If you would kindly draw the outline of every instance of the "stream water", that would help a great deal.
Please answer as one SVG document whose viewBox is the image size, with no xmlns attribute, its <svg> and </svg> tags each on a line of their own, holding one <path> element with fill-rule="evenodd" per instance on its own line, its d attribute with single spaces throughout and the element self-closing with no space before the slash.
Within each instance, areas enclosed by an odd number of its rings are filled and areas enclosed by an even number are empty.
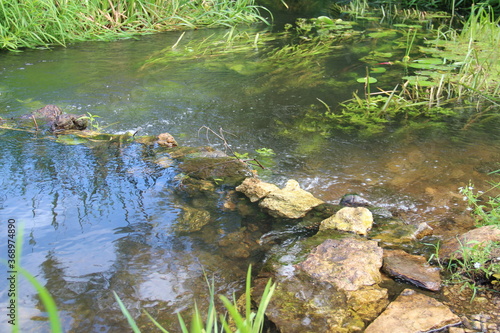
<svg viewBox="0 0 500 333">
<path fill-rule="evenodd" d="M 257 66 L 267 56 L 256 49 L 251 49 L 243 60 L 240 55 L 205 54 L 180 60 L 182 55 L 164 60 L 160 65 L 145 66 L 155 52 L 172 47 L 178 40 L 181 33 L 173 32 L 108 43 L 101 42 L 81 43 L 62 48 L 0 54 L 0 114 L 2 118 L 19 117 L 48 104 L 56 104 L 66 113 L 96 114 L 105 132 L 118 133 L 137 130 L 140 135 L 172 134 L 182 146 L 210 146 L 223 150 L 220 140 L 199 130 L 202 126 L 225 131 L 228 142 L 235 151 L 258 157 L 254 149 L 271 148 L 277 153 L 269 162 L 271 167 L 261 175 L 265 180 L 280 185 L 292 177 L 317 197 L 334 204 L 343 194 L 355 192 L 376 204 L 396 211 L 406 223 L 428 222 L 442 235 L 454 234 L 471 227 L 458 187 L 473 182 L 479 188 L 487 188 L 488 172 L 500 168 L 500 134 L 498 123 L 479 124 L 464 131 L 450 126 L 449 131 L 393 133 L 369 139 L 338 132 L 328 137 L 312 131 L 302 131 L 300 117 L 311 104 L 319 105 L 317 98 L 331 105 L 351 97 L 353 89 L 362 89 L 362 85 L 351 83 L 353 72 L 363 76 L 364 68 L 356 68 L 358 54 L 347 47 L 332 53 L 322 68 L 324 77 L 338 79 L 338 86 L 304 83 L 296 72 L 273 74 L 272 70 L 259 71 Z M 134 143 L 119 145 L 67 145 L 46 134 L 0 129 L 0 172 L 1 258 L 6 256 L 7 219 L 15 219 L 19 231 L 24 230 L 22 265 L 47 287 L 57 302 L 65 332 L 122 332 L 128 326 L 111 293 L 116 290 L 135 317 L 144 309 L 160 320 L 170 320 L 166 327 L 174 332 L 177 328 L 175 313 L 191 306 L 194 297 L 201 303 L 207 292 L 204 271 L 215 278 L 216 292 L 228 295 L 241 291 L 248 263 L 259 262 L 263 257 L 233 258 L 214 240 L 240 228 L 244 223 L 241 215 L 213 207 L 214 223 L 201 234 L 179 234 L 172 231 L 184 205 L 173 188 L 175 172 L 153 163 L 153 148 Z M 30 284 L 21 278 L 19 289 L 19 312 L 22 331 L 45 332 L 50 328 L 41 304 Z M 213 34 L 224 35 L 227 31 L 188 31 L 180 42 L 201 41 Z M 0 291 L 0 308 L 5 309 L 9 301 L 7 288 L 2 284 Z M 8 331 L 7 316 L 0 317 L 0 331 Z M 0 270 L 0 281 L 6 281 L 6 268 Z M 366 49 L 378 47 L 375 43 L 366 43 Z"/>
</svg>

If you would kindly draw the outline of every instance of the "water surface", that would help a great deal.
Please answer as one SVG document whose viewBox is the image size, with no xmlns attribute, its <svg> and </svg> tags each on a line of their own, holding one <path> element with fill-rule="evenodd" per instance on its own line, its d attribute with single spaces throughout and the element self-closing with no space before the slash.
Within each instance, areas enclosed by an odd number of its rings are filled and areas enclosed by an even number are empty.
<svg viewBox="0 0 500 333">
<path fill-rule="evenodd" d="M 309 68 L 311 72 L 321 69 L 324 83 L 304 84 L 292 69 L 288 75 L 270 70 L 259 71 L 259 66 L 267 54 L 260 49 L 249 49 L 244 58 L 239 55 L 206 55 L 181 61 L 175 60 L 152 66 L 144 66 L 158 51 L 170 47 L 178 40 L 180 33 L 167 33 L 109 43 L 80 43 L 64 48 L 0 54 L 0 114 L 1 118 L 18 117 L 48 104 L 55 104 L 68 113 L 90 113 L 98 116 L 104 130 L 113 133 L 136 131 L 142 136 L 170 132 L 182 146 L 209 145 L 223 150 L 220 140 L 199 130 L 203 125 L 218 131 L 221 127 L 234 151 L 257 156 L 254 149 L 271 148 L 277 153 L 269 162 L 272 167 L 261 175 L 265 180 L 281 185 L 289 178 L 297 179 L 301 186 L 327 202 L 336 203 L 344 193 L 358 192 L 376 204 L 397 211 L 406 223 L 428 222 L 443 234 L 452 234 L 470 226 L 458 188 L 471 180 L 480 188 L 487 188 L 488 172 L 499 168 L 499 123 L 478 124 L 465 131 L 450 126 L 450 131 L 391 133 L 369 139 L 338 132 L 328 137 L 298 128 L 305 110 L 320 99 L 331 105 L 350 97 L 353 90 L 363 88 L 352 79 L 365 70 L 356 66 L 358 55 L 347 45 L 331 54 L 326 63 Z M 261 262 L 262 254 L 236 259 L 233 248 L 221 246 L 221 238 L 259 221 L 249 221 L 235 212 L 209 206 L 211 201 L 188 201 L 175 190 L 175 170 L 155 164 L 157 149 L 137 143 L 64 145 L 45 133 L 0 130 L 0 210 L 4 227 L 9 217 L 25 227 L 22 264 L 46 286 L 56 299 L 66 332 L 122 332 L 127 325 L 110 291 L 117 291 L 136 318 L 144 308 L 159 320 L 169 320 L 168 330 L 177 330 L 175 313 L 191 306 L 194 297 L 203 304 L 207 291 L 203 272 L 215 277 L 216 291 L 227 295 L 240 291 L 248 264 Z M 31 286 L 21 279 L 19 305 L 22 331 L 48 332 L 45 314 Z M 188 234 L 176 233 L 174 227 L 185 206 L 200 207 L 211 211 L 213 223 L 200 233 Z M 228 32 L 212 30 L 188 32 L 182 39 L 186 42 Z M 0 291 L 0 305 L 3 309 L 8 301 L 6 289 Z M 255 231 L 253 242 L 265 231 L 264 227 Z M 3 315 L 0 324 L 4 329 L 8 326 Z M 341 83 L 332 88 L 331 79 Z M 367 44 L 367 50 L 379 46 Z M 0 279 L 6 280 L 3 268 Z"/>
</svg>

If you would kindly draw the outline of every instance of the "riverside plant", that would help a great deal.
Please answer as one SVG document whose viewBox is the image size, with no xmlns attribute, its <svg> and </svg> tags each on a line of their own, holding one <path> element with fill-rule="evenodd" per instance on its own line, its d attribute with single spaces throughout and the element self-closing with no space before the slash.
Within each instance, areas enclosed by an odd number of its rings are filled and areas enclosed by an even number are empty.
<svg viewBox="0 0 500 333">
<path fill-rule="evenodd" d="M 0 49 L 16 50 L 21 48 L 49 47 L 53 45 L 65 45 L 69 42 L 88 40 L 108 40 L 128 37 L 140 33 L 149 33 L 169 30 L 223 26 L 230 27 L 240 24 L 250 24 L 258 22 L 269 22 L 259 13 L 260 7 L 256 5 L 254 0 L 213 0 L 209 1 L 163 0 L 119 0 L 115 1 L 101 0 L 76 1 L 66 0 L 20 1 L 6 0 L 0 2 Z"/>
<path fill-rule="evenodd" d="M 231 301 L 223 295 L 218 296 L 227 310 L 227 314 L 217 314 L 215 302 L 214 280 L 210 281 L 206 278 L 209 291 L 209 304 L 206 316 L 205 322 L 204 322 L 196 304 L 192 315 L 191 324 L 189 329 L 181 314 L 178 312 L 178 321 L 183 333 L 201 333 L 222 332 L 231 333 L 235 332 L 240 333 L 259 333 L 263 331 L 265 315 L 265 311 L 270 301 L 276 285 L 269 280 L 265 288 L 256 312 L 253 311 L 251 301 L 251 265 L 247 273 L 246 282 L 244 315 L 241 314 L 236 300 Z M 134 333 L 140 333 L 140 330 L 135 321 L 118 295 L 113 292 L 121 310 L 127 319 L 130 326 Z M 168 331 L 150 315 L 145 310 L 145 313 L 155 326 L 163 332 L 168 333 Z"/>
<path fill-rule="evenodd" d="M 445 265 L 440 261 L 440 265 L 450 273 L 448 283 L 461 284 L 464 288 L 469 287 L 473 293 L 472 297 L 474 298 L 479 290 L 486 289 L 489 283 L 493 289 L 500 292 L 500 242 L 490 242 L 485 245 L 481 244 L 476 241 L 469 241 L 465 243 L 460 243 L 460 259 L 451 260 Z M 471 215 L 475 218 L 477 226 L 493 225 L 500 228 L 500 195 L 487 195 L 487 193 L 497 191 L 500 187 L 500 182 L 494 182 L 488 191 L 484 192 L 475 192 L 472 184 L 458 189 L 468 203 L 471 211 Z M 499 174 L 500 170 L 496 170 L 491 174 Z"/>
</svg>

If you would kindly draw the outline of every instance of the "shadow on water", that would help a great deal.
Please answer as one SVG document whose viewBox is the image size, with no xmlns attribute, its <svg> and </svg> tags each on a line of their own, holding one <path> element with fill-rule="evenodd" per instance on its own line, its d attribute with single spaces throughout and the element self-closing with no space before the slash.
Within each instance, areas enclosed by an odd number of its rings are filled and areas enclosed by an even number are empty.
<svg viewBox="0 0 500 333">
<path fill-rule="evenodd" d="M 202 126 L 227 130 L 229 143 L 237 151 L 255 156 L 255 149 L 271 148 L 278 154 L 269 161 L 272 168 L 261 175 L 264 179 L 282 185 L 289 177 L 298 180 L 302 187 L 327 202 L 336 203 L 344 193 L 358 192 L 377 205 L 396 211 L 407 223 L 427 222 L 445 234 L 453 234 L 471 223 L 464 216 L 464 205 L 457 189 L 472 180 L 480 187 L 485 186 L 490 171 L 500 169 L 498 124 L 450 134 L 436 131 L 384 135 L 371 140 L 338 132 L 328 136 L 304 128 L 312 124 L 302 121 L 301 114 L 320 98 L 331 105 L 350 97 L 353 90 L 362 87 L 352 78 L 364 72 L 356 66 L 356 55 L 348 45 L 329 55 L 325 62 L 284 74 L 278 71 L 282 63 L 266 62 L 265 45 L 233 55 L 209 53 L 188 57 L 190 40 L 200 41 L 228 31 L 188 31 L 174 57 L 157 58 L 161 63 L 148 64 L 160 50 L 171 48 L 179 39 L 181 33 L 169 33 L 110 43 L 82 43 L 63 49 L 26 51 L 20 54 L 1 54 L 0 110 L 2 118 L 17 117 L 48 104 L 56 104 L 68 113 L 88 113 L 98 115 L 102 127 L 113 134 L 137 129 L 141 135 L 170 132 L 182 146 L 211 145 L 220 149 L 222 144 L 198 131 Z M 239 255 L 233 244 L 254 244 L 269 228 L 265 221 L 252 221 L 235 212 L 221 209 L 218 198 L 187 199 L 175 190 L 176 172 L 155 163 L 156 148 L 134 143 L 124 145 L 106 144 L 65 145 L 46 135 L 1 130 L 0 135 L 0 176 L 1 182 L 0 209 L 4 218 L 13 218 L 24 224 L 26 236 L 22 264 L 47 286 L 56 299 L 66 330 L 74 332 L 106 331 L 121 332 L 128 326 L 110 292 L 116 291 L 142 325 L 146 325 L 140 309 L 145 309 L 174 332 L 177 326 L 176 311 L 188 310 L 194 297 L 203 304 L 207 291 L 203 273 L 215 274 L 216 292 L 228 295 L 241 290 L 248 264 L 262 260 L 261 250 Z M 23 331 L 48 331 L 39 302 L 30 286 L 22 280 L 19 306 Z M 200 231 L 187 234 L 174 231 L 186 206 L 210 210 L 210 224 Z M 2 308 L 8 300 L 6 290 L 1 290 L 0 298 Z M 250 231 L 240 238 L 240 230 Z M 332 86 L 332 77 L 339 82 Z M 7 325 L 2 317 L 1 327 Z"/>
</svg>

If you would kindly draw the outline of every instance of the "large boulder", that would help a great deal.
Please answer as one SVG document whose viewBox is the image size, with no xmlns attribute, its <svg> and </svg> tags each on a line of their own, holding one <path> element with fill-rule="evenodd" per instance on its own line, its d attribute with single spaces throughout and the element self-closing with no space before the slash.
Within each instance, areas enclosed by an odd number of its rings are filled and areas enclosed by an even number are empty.
<svg viewBox="0 0 500 333">
<path fill-rule="evenodd" d="M 322 221 L 320 226 L 320 230 L 336 229 L 337 230 L 352 232 L 362 235 L 366 235 L 368 231 L 372 228 L 373 222 L 373 216 L 371 212 L 367 208 L 363 207 L 345 207 L 340 209 L 337 213 L 329 218 Z"/>
<path fill-rule="evenodd" d="M 382 266 L 383 249 L 379 247 L 376 241 L 363 240 L 352 238 L 346 238 L 344 239 L 328 239 L 311 251 L 306 260 L 296 266 L 304 272 L 318 281 L 327 282 L 341 290 L 352 291 L 357 290 L 365 286 L 371 286 L 382 281 L 380 270 Z"/>
<path fill-rule="evenodd" d="M 441 279 L 438 267 L 433 267 L 429 265 L 425 257 L 416 255 L 409 254 L 402 250 L 384 250 L 383 265 L 383 271 L 390 276 L 410 283 L 422 288 L 434 291 L 440 290 L 441 284 Z"/>
<path fill-rule="evenodd" d="M 286 187 L 270 192 L 258 205 L 272 216 L 279 218 L 287 218 L 294 219 L 304 217 L 310 210 L 319 205 L 325 203 L 321 200 L 316 198 L 310 193 L 300 188 L 300 186 L 297 181 L 292 179 L 287 182 Z"/>
<path fill-rule="evenodd" d="M 457 325 L 461 322 L 460 318 L 456 315 L 447 307 L 433 298 L 424 295 L 410 289 L 405 289 L 394 301 L 390 303 L 383 313 L 378 317 L 366 328 L 365 333 L 382 333 L 393 332 L 404 333 L 427 332 L 441 329 L 447 326 Z"/>
<path fill-rule="evenodd" d="M 274 280 L 277 286 L 266 312 L 267 316 L 277 327 L 280 332 L 295 333 L 312 332 L 316 333 L 327 332 L 337 332 L 341 333 L 360 332 L 364 329 L 367 323 L 375 319 L 385 308 L 389 302 L 387 290 L 379 287 L 376 283 L 381 280 L 379 269 L 382 264 L 382 249 L 377 247 L 376 242 L 359 239 L 348 238 L 341 240 L 328 239 L 315 248 L 302 263 L 296 265 L 284 264 L 292 261 L 298 244 L 290 248 L 275 260 L 286 266 L 274 265 L 268 268 L 275 273 Z M 369 257 L 365 261 L 360 257 Z"/>
</svg>

